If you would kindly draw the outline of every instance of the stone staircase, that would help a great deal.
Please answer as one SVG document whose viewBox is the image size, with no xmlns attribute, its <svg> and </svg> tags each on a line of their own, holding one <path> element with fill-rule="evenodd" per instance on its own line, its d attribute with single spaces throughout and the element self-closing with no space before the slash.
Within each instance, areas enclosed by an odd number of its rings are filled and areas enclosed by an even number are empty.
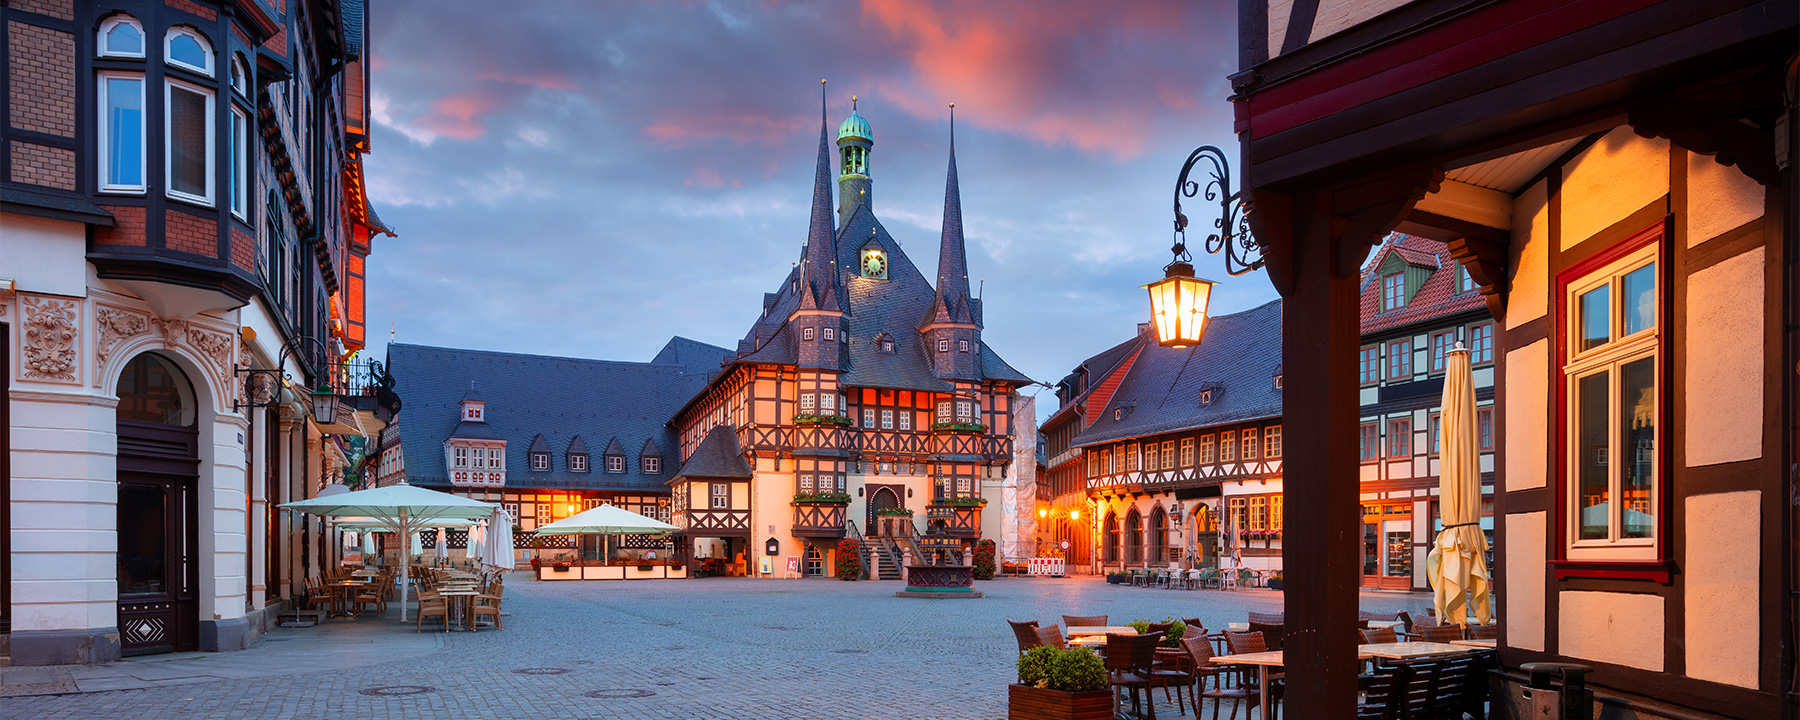
<svg viewBox="0 0 1800 720">
<path fill-rule="evenodd" d="M 900 580 L 902 575 L 895 547 L 891 540 L 884 538 L 872 538 L 873 544 L 873 566 L 871 570 L 872 579 L 881 580 Z"/>
</svg>

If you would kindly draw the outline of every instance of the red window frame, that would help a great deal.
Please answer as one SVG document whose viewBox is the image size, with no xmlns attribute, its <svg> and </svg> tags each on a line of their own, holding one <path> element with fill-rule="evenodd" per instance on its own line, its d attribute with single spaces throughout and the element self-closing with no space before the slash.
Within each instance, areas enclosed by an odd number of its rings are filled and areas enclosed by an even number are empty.
<svg viewBox="0 0 1800 720">
<path fill-rule="evenodd" d="M 1397 310 L 1405 306 L 1405 278 L 1404 273 L 1391 273 L 1381 277 L 1382 307 L 1383 311 Z"/>
<path fill-rule="evenodd" d="M 1455 340 L 1455 330 L 1450 330 L 1432 333 L 1429 340 L 1430 352 L 1430 373 L 1443 373 L 1447 366 L 1447 352 L 1453 347 Z"/>
<path fill-rule="evenodd" d="M 1392 460 L 1409 458 L 1413 455 L 1412 440 L 1412 423 L 1411 418 L 1388 420 L 1388 436 L 1387 441 L 1388 459 Z"/>
<path fill-rule="evenodd" d="M 1387 380 L 1410 380 L 1413 375 L 1411 337 L 1385 342 L 1388 354 L 1385 366 Z"/>
<path fill-rule="evenodd" d="M 1359 460 L 1364 463 L 1372 463 L 1379 460 L 1381 447 L 1378 425 L 1374 422 L 1360 423 L 1359 432 Z"/>
<path fill-rule="evenodd" d="M 1494 408 L 1490 406 L 1476 409 L 1476 424 L 1479 451 L 1491 451 L 1495 449 L 1494 420 Z"/>
<path fill-rule="evenodd" d="M 1364 387 L 1378 384 L 1381 378 L 1383 369 L 1380 353 L 1380 345 L 1364 345 L 1359 352 L 1359 366 L 1360 382 Z"/>
</svg>

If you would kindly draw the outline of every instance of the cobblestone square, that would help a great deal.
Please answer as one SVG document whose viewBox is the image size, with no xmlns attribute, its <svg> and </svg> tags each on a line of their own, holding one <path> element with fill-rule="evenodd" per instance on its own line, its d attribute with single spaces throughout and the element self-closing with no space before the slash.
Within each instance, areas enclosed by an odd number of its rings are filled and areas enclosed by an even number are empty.
<svg viewBox="0 0 1800 720">
<path fill-rule="evenodd" d="M 1006 618 L 1059 622 L 1061 614 L 1107 614 L 1115 621 L 1197 616 L 1213 627 L 1243 620 L 1247 611 L 1280 611 L 1282 595 L 1265 589 L 1183 591 L 1109 586 L 1096 579 L 1005 579 L 977 584 L 988 597 L 970 600 L 895 599 L 898 582 L 774 581 L 719 579 L 624 582 L 538 582 L 518 573 L 508 582 L 504 631 L 418 633 L 399 624 L 395 608 L 383 619 L 335 620 L 314 628 L 273 630 L 250 649 L 233 653 L 145 657 L 98 667 L 0 669 L 1 718 L 768 718 L 1003 718 L 1016 650 Z M 1363 593 L 1364 609 L 1423 611 L 1429 598 L 1413 594 Z M 1172 703 L 1165 713 L 1159 692 L 1158 715 L 1175 716 Z M 66 694 L 21 696 L 15 693 L 59 691 Z"/>
</svg>

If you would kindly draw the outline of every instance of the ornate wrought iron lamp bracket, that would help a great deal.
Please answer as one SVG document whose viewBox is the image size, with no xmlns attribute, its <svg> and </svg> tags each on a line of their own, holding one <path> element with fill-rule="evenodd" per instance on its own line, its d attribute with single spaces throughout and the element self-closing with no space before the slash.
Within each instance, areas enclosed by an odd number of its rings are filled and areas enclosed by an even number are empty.
<svg viewBox="0 0 1800 720">
<path fill-rule="evenodd" d="M 1174 241 L 1171 250 L 1175 258 L 1171 265 L 1190 262 L 1185 231 L 1189 218 L 1182 212 L 1181 201 L 1184 196 L 1189 198 L 1200 197 L 1209 202 L 1219 202 L 1219 217 L 1212 222 L 1214 231 L 1206 237 L 1206 251 L 1210 254 L 1224 253 L 1227 273 L 1236 277 L 1259 269 L 1264 265 L 1264 258 L 1250 231 L 1248 215 L 1251 210 L 1241 191 L 1233 191 L 1228 159 L 1221 150 L 1213 146 L 1202 146 L 1191 153 L 1181 170 L 1174 195 Z M 1203 177 L 1191 180 L 1190 175 L 1204 162 Z"/>
<path fill-rule="evenodd" d="M 241 398 L 233 401 L 233 412 L 240 412 L 245 409 L 278 407 L 281 403 L 280 388 L 289 377 L 284 369 L 286 360 L 293 354 L 297 346 L 303 341 L 312 345 L 318 352 L 322 362 L 329 357 L 324 344 L 309 336 L 298 336 L 285 343 L 273 368 L 237 368 L 236 372 L 243 384 Z"/>
</svg>

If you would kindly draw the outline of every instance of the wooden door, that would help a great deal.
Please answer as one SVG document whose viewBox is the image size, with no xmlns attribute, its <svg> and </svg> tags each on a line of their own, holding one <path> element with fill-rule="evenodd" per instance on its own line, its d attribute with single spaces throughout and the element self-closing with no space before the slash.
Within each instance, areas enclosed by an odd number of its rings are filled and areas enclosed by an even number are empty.
<svg viewBox="0 0 1800 720">
<path fill-rule="evenodd" d="M 884 509 L 900 508 L 900 502 L 897 494 L 890 487 L 881 487 L 873 491 L 867 506 L 867 515 L 865 525 L 865 535 L 872 536 L 881 536 L 880 517 L 877 512 Z"/>
<path fill-rule="evenodd" d="M 197 648 L 198 620 L 198 439 L 191 387 L 179 369 L 169 361 L 146 352 L 127 365 L 120 378 L 117 429 L 116 577 L 118 586 L 117 607 L 122 654 L 127 655 L 190 651 Z"/>
</svg>

